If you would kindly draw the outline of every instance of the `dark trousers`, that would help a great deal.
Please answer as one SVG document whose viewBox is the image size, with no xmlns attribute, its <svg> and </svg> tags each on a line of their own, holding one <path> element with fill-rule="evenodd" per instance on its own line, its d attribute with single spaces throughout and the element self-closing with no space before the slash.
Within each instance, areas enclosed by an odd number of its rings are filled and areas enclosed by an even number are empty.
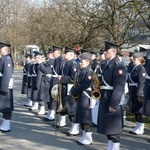
<svg viewBox="0 0 150 150">
<path fill-rule="evenodd" d="M 115 143 L 119 143 L 120 141 L 120 135 L 119 134 L 116 134 L 112 135 L 106 135 L 108 139 L 109 140 L 110 140 Z"/>
<path fill-rule="evenodd" d="M 144 123 L 145 122 L 145 118 L 144 115 L 140 114 L 135 114 L 135 119 L 137 122 Z"/>
<path fill-rule="evenodd" d="M 11 120 L 12 114 L 12 112 L 3 112 L 2 115 L 3 113 L 3 118 L 6 120 Z"/>
<path fill-rule="evenodd" d="M 39 103 L 40 106 L 45 106 L 45 102 L 40 100 Z"/>
<path fill-rule="evenodd" d="M 77 123 L 75 122 L 76 120 L 76 116 L 68 116 L 70 121 L 74 123 Z"/>
<path fill-rule="evenodd" d="M 79 124 L 81 125 L 81 129 L 85 131 L 86 132 L 92 132 L 92 124 Z"/>
</svg>

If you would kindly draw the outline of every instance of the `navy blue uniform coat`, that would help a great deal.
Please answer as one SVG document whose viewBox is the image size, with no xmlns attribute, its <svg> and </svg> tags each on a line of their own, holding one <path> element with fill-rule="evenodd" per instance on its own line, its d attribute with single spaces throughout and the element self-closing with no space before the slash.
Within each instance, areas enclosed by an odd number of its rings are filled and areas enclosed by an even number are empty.
<svg viewBox="0 0 150 150">
<path fill-rule="evenodd" d="M 133 69 L 130 73 L 132 75 L 130 75 L 133 82 L 136 83 L 137 83 L 137 87 L 135 86 L 129 86 L 129 100 L 130 110 L 133 114 L 134 113 L 142 114 L 142 103 L 137 100 L 137 97 L 144 96 L 144 89 L 145 79 L 146 71 L 144 67 L 141 64 L 139 65 Z M 130 79 L 129 82 L 130 84 Z"/>
<path fill-rule="evenodd" d="M 10 79 L 12 76 L 14 68 L 13 63 L 13 62 L 12 58 L 10 54 L 3 56 L 0 58 L 0 71 L 3 76 L 1 77 L 0 78 L 0 93 L 1 91 L 3 92 L 7 92 L 7 95 L 5 96 L 1 94 L 0 95 L 0 112 L 10 112 L 14 110 L 13 101 L 13 89 L 9 89 L 8 86 L 9 88 L 9 83 Z"/>
<path fill-rule="evenodd" d="M 92 84 L 93 70 L 92 71 L 91 66 L 87 66 L 86 68 L 82 68 L 80 73 L 78 77 L 78 85 L 76 87 L 72 87 L 71 92 L 72 95 L 75 96 L 79 95 L 77 99 L 76 110 L 76 122 L 82 124 L 91 124 L 92 122 L 92 118 L 91 109 L 89 108 L 90 104 L 90 98 L 85 95 L 83 91 L 85 91 L 90 97 L 91 95 L 91 91 L 87 90 L 91 85 Z"/>
<path fill-rule="evenodd" d="M 54 59 L 50 59 L 46 64 L 41 63 L 38 67 L 40 71 L 44 74 L 42 78 L 41 85 L 39 93 L 39 100 L 46 102 L 49 102 L 50 100 L 50 86 L 51 78 L 45 75 L 50 74 L 52 74 L 52 68 L 54 63 Z"/>
<path fill-rule="evenodd" d="M 27 77 L 28 71 L 27 73 L 29 64 L 30 63 L 26 62 L 23 69 L 23 74 L 22 87 L 21 94 L 27 94 Z"/>
<path fill-rule="evenodd" d="M 105 81 L 108 85 L 113 87 L 113 90 L 102 89 L 100 90 L 101 94 L 101 96 L 98 114 L 97 131 L 99 133 L 107 135 L 115 134 L 119 134 L 122 132 L 123 124 L 123 115 L 122 106 L 119 104 L 123 93 L 126 80 L 126 76 L 127 74 L 125 66 L 119 61 L 117 57 L 115 57 L 107 64 L 108 63 L 103 63 L 106 65 L 103 65 L 102 70 L 102 75 Z M 115 109 L 117 111 L 109 113 L 109 106 Z M 102 86 L 106 86 L 106 85 L 103 80 L 100 80 L 100 85 Z"/>
<path fill-rule="evenodd" d="M 54 71 L 54 69 L 57 74 L 58 75 L 62 75 L 63 68 L 66 62 L 66 60 L 61 56 L 60 56 L 54 60 L 54 64 L 53 69 L 52 67 L 53 73 L 51 73 L 55 75 Z M 50 105 L 50 110 L 56 110 L 57 104 L 55 100 L 51 97 L 51 89 L 52 89 L 54 85 L 58 84 L 58 82 L 57 78 L 53 78 L 52 76 L 51 82 L 50 85 L 51 83 L 50 90 L 50 103 L 49 107 Z"/>
<path fill-rule="evenodd" d="M 143 115 L 147 115 L 146 116 L 150 115 L 150 78 L 148 78 L 146 77 L 145 85 L 144 90 L 144 94 L 143 109 Z M 145 67 L 146 69 L 147 75 L 150 76 L 150 59 L 147 59 Z"/>
<path fill-rule="evenodd" d="M 43 74 L 38 68 L 38 64 L 35 64 L 33 68 L 32 81 L 32 92 L 31 99 L 35 102 L 39 100 L 39 92 L 41 84 L 41 81 Z"/>
<path fill-rule="evenodd" d="M 71 96 L 69 95 L 67 95 L 68 88 L 67 85 L 69 84 L 73 84 L 75 75 L 77 73 L 79 73 L 79 64 L 73 59 L 67 62 L 66 63 L 63 70 L 63 74 L 61 78 L 60 82 L 62 85 L 62 95 L 63 107 L 65 107 L 67 111 L 67 113 L 69 116 L 76 115 L 76 102 L 74 101 L 73 100 Z"/>
</svg>

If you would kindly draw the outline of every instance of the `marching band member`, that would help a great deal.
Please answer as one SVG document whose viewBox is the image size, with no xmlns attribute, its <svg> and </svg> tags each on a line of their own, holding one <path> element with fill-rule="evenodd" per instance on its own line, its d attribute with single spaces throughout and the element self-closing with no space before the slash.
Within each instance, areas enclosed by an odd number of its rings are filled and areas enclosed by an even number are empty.
<svg viewBox="0 0 150 150">
<path fill-rule="evenodd" d="M 28 110 L 38 110 L 39 104 L 39 92 L 41 84 L 41 81 L 43 74 L 39 69 L 38 66 L 39 65 L 38 62 L 42 61 L 43 63 L 43 59 L 42 57 L 43 53 L 36 51 L 34 55 L 35 59 L 35 62 L 33 66 L 32 79 L 31 77 L 32 81 L 31 80 L 32 84 L 32 91 L 31 98 L 34 103 L 33 106 Z"/>
<path fill-rule="evenodd" d="M 91 69 L 94 71 L 98 63 L 97 56 L 97 52 L 93 50 L 90 51 L 90 52 L 92 55 L 91 61 L 92 59 Z"/>
<path fill-rule="evenodd" d="M 39 97 L 40 111 L 39 110 L 38 114 L 45 114 L 45 102 L 47 103 L 49 109 L 50 92 L 50 85 L 51 79 L 52 69 L 54 62 L 53 52 L 49 47 L 48 49 L 47 56 L 48 60 L 45 64 L 40 61 L 36 62 L 39 64 L 38 67 L 40 71 L 44 74 L 42 78 L 41 85 L 39 93 Z M 50 112 L 50 110 L 47 115 L 45 115 L 45 119 L 46 121 L 48 117 L 49 119 Z"/>
<path fill-rule="evenodd" d="M 114 44 L 107 41 L 105 41 L 105 45 L 104 54 L 106 59 L 105 64 L 102 69 L 102 75 L 100 83 L 100 87 L 101 97 L 100 102 L 98 115 L 97 130 L 98 133 L 107 135 L 108 141 L 108 150 L 118 150 L 120 146 L 120 134 L 122 133 L 123 123 L 123 112 L 122 107 L 120 104 L 121 98 L 124 91 L 124 88 L 126 80 L 126 76 L 127 74 L 125 66 L 118 60 L 117 56 L 117 52 L 118 46 Z M 93 86 L 94 90 L 95 89 L 97 87 Z"/>
<path fill-rule="evenodd" d="M 11 129 L 10 122 L 11 120 L 12 112 L 14 109 L 13 102 L 13 80 L 11 80 L 12 78 L 11 79 L 14 69 L 14 64 L 12 58 L 10 54 L 10 49 L 11 45 L 0 42 L 0 50 L 2 58 L 1 56 L 0 61 L 0 112 L 2 112 L 3 116 L 3 121 L 1 127 L 0 125 L 0 130 L 3 132 L 9 132 Z M 10 84 L 11 82 L 12 84 Z"/>
<path fill-rule="evenodd" d="M 22 87 L 21 94 L 26 94 L 27 96 L 27 88 L 28 84 L 27 80 L 28 70 L 29 64 L 31 63 L 31 59 L 32 55 L 29 53 L 28 52 L 25 56 L 25 64 L 23 68 L 23 76 Z M 32 102 L 29 98 L 28 100 L 24 106 L 29 107 L 33 106 L 32 105 Z"/>
<path fill-rule="evenodd" d="M 73 97 L 77 97 L 76 116 L 76 123 L 79 123 L 83 132 L 82 136 L 78 141 L 79 144 L 82 145 L 87 145 L 92 144 L 93 140 L 92 139 L 92 116 L 90 106 L 90 97 L 91 91 L 89 91 L 89 88 L 92 82 L 93 72 L 93 71 L 91 68 L 91 54 L 86 52 L 80 55 L 81 63 L 81 71 L 77 79 L 78 83 L 76 87 L 72 87 L 70 93 Z"/>
<path fill-rule="evenodd" d="M 28 65 L 27 74 L 27 97 L 29 101 L 27 102 L 29 103 L 28 107 L 32 107 L 33 106 L 33 102 L 31 98 L 32 92 L 32 78 L 33 68 L 35 61 L 33 54 L 32 53 L 31 60 Z M 26 105 L 25 106 L 26 108 Z"/>
<path fill-rule="evenodd" d="M 57 84 L 58 82 L 57 78 L 59 76 L 57 75 L 62 75 L 62 71 L 66 61 L 63 57 L 62 54 L 62 48 L 55 46 L 53 46 L 53 55 L 55 59 L 54 61 L 54 65 L 52 69 L 53 72 L 52 73 L 51 85 L 51 87 L 50 91 L 52 90 L 53 86 Z M 57 107 L 57 103 L 52 97 L 50 93 L 50 104 L 49 106 L 50 110 L 50 114 L 48 119 L 51 121 L 55 120 L 55 115 Z M 66 116 L 61 116 L 59 121 L 56 124 L 57 127 L 61 126 L 62 128 L 62 126 L 66 126 Z M 56 77 L 54 77 L 55 75 Z"/>
<path fill-rule="evenodd" d="M 79 72 L 79 64 L 75 61 L 74 57 L 75 53 L 75 50 L 66 46 L 64 51 L 65 55 L 66 63 L 63 70 L 62 76 L 59 76 L 60 84 L 62 84 L 62 102 L 64 111 L 66 111 L 66 114 L 63 114 L 62 112 L 62 116 L 67 114 L 71 122 L 71 127 L 69 131 L 67 133 L 68 136 L 74 135 L 74 136 L 79 134 L 79 124 L 75 122 L 76 108 L 76 103 L 69 94 L 69 92 L 71 88 L 73 85 L 74 80 L 75 76 L 75 74 Z"/>
<path fill-rule="evenodd" d="M 134 61 L 133 57 L 133 53 L 131 52 L 129 52 L 129 58 L 130 62 L 127 67 L 128 69 L 128 73 L 130 73 L 134 66 L 133 60 Z"/>
<path fill-rule="evenodd" d="M 99 55 L 100 53 L 100 57 L 99 64 L 96 65 L 98 65 L 96 71 L 99 81 L 101 80 L 102 70 L 103 66 L 105 63 L 104 59 L 105 61 L 105 57 L 103 53 L 103 50 L 100 50 Z M 100 101 L 98 100 L 97 99 L 95 105 L 93 102 L 92 114 L 92 118 L 93 126 L 96 127 L 97 125 L 98 112 L 99 104 L 100 106 Z"/>
<path fill-rule="evenodd" d="M 146 80 L 144 90 L 144 95 L 143 106 L 142 110 L 143 108 L 143 115 L 148 116 L 150 115 L 150 91 L 149 93 L 150 89 L 150 49 L 147 50 L 147 55 L 146 56 L 147 58 L 145 66 L 147 74 L 146 76 Z"/>
<path fill-rule="evenodd" d="M 134 67 L 130 73 L 128 81 L 129 83 L 129 98 L 130 110 L 133 114 L 134 113 L 136 121 L 136 126 L 128 133 L 135 134 L 143 134 L 144 132 L 144 116 L 142 114 L 142 107 L 144 92 L 144 88 L 146 72 L 145 67 L 144 69 L 143 65 L 145 62 L 144 58 L 144 53 L 142 52 L 137 52 L 133 54 L 134 62 Z"/>
</svg>

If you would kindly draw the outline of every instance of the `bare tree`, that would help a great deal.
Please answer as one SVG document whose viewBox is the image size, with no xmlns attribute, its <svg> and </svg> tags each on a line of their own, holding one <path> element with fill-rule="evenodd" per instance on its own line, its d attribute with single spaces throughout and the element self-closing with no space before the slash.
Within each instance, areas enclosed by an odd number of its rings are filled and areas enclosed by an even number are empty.
<svg viewBox="0 0 150 150">
<path fill-rule="evenodd" d="M 141 19 L 149 30 L 150 32 L 150 1 L 148 0 L 146 2 L 144 1 L 138 1 L 140 0 L 135 1 L 133 0 L 132 2 L 136 12 L 138 13 Z"/>
<path fill-rule="evenodd" d="M 53 45 L 57 45 L 64 46 L 66 45 L 74 47 L 75 44 L 80 44 L 82 48 L 102 48 L 103 44 L 103 40 L 110 40 L 116 43 L 121 46 L 125 43 L 131 43 L 133 39 L 137 37 L 142 33 L 147 32 L 145 28 L 149 29 L 150 12 L 149 11 L 149 3 L 143 0 L 104 0 L 52 0 L 34 1 L 32 4 L 30 0 L 0 0 L 0 27 L 1 40 L 10 42 L 12 45 L 12 50 L 15 59 L 23 47 L 28 44 L 34 44 L 39 45 L 41 49 L 45 51 L 49 46 Z M 131 36 L 131 31 L 136 28 L 138 29 L 137 34 Z M 140 24 L 142 20 L 146 26 L 146 27 Z"/>
</svg>

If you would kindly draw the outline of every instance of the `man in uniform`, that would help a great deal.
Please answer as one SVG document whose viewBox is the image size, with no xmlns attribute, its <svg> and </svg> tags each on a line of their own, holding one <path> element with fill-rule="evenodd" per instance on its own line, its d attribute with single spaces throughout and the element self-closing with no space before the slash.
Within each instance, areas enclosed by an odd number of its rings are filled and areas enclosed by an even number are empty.
<svg viewBox="0 0 150 150">
<path fill-rule="evenodd" d="M 142 111 L 143 109 L 143 115 L 148 116 L 150 115 L 150 91 L 149 93 L 150 89 L 150 49 L 147 49 L 146 59 L 147 57 L 145 67 L 147 73 L 146 78 L 144 92 L 144 97 L 143 106 Z"/>
<path fill-rule="evenodd" d="M 25 56 L 25 64 L 23 70 L 23 74 L 22 87 L 21 94 L 26 94 L 27 96 L 27 84 L 28 86 L 27 82 L 28 68 L 31 61 L 31 59 L 32 55 L 29 53 L 28 52 Z M 28 100 L 24 106 L 28 107 L 32 106 L 32 102 L 29 98 Z"/>
<path fill-rule="evenodd" d="M 31 107 L 33 104 L 33 102 L 31 98 L 32 92 L 32 77 L 33 69 L 35 61 L 33 54 L 32 52 L 31 60 L 28 64 L 27 75 L 27 96 L 28 100 L 27 104 L 28 102 L 28 107 Z"/>
<path fill-rule="evenodd" d="M 39 69 L 38 66 L 40 65 L 36 62 L 43 62 L 43 58 L 42 57 L 43 53 L 39 51 L 36 51 L 34 56 L 35 58 L 35 64 L 33 66 L 32 79 L 31 77 L 32 81 L 31 79 L 32 85 L 32 91 L 31 98 L 34 103 L 34 105 L 28 110 L 34 110 L 32 111 L 37 110 L 38 110 L 39 102 L 39 94 L 41 83 L 41 81 L 43 74 Z"/>
<path fill-rule="evenodd" d="M 71 128 L 68 132 L 67 135 L 69 136 L 74 135 L 78 135 L 79 133 L 79 124 L 77 123 L 75 123 L 76 107 L 76 103 L 69 94 L 69 92 L 70 90 L 73 85 L 75 79 L 74 79 L 77 73 L 78 75 L 79 71 L 79 64 L 75 61 L 74 57 L 75 53 L 75 50 L 66 46 L 64 51 L 65 55 L 66 63 L 64 67 L 62 76 L 59 76 L 58 79 L 60 80 L 60 84 L 62 84 L 62 99 L 63 109 L 65 109 L 66 113 L 66 114 L 63 114 L 62 112 L 62 116 L 67 114 L 69 118 L 71 122 Z"/>
<path fill-rule="evenodd" d="M 91 93 L 91 89 L 90 87 L 93 80 L 93 71 L 91 68 L 91 57 L 92 57 L 90 53 L 85 52 L 80 55 L 81 63 L 81 71 L 77 78 L 77 85 L 72 87 L 70 91 L 70 95 L 71 95 L 75 98 L 76 98 L 77 103 L 76 106 L 76 123 L 79 123 L 83 132 L 82 136 L 77 142 L 78 144 L 83 145 L 88 145 L 92 144 L 93 140 L 92 139 L 92 119 L 91 104 L 91 99 L 90 101 Z"/>
<path fill-rule="evenodd" d="M 53 55 L 55 59 L 54 62 L 54 66 L 52 68 L 52 72 L 53 70 L 52 75 L 51 83 L 50 92 L 51 90 L 52 89 L 54 85 L 58 84 L 58 75 L 62 75 L 62 71 L 66 61 L 62 56 L 62 48 L 61 48 L 57 46 L 53 46 Z M 53 121 L 55 119 L 55 115 L 57 107 L 57 102 L 51 97 L 51 93 L 50 96 L 50 103 L 49 108 L 50 114 L 48 119 L 51 121 Z M 60 121 L 56 124 L 59 126 L 65 126 L 66 124 L 66 116 L 62 116 L 60 119 Z"/>
<path fill-rule="evenodd" d="M 91 61 L 92 59 L 91 69 L 94 71 L 98 63 L 97 56 L 97 55 L 96 51 L 92 50 L 90 52 L 92 55 Z"/>
<path fill-rule="evenodd" d="M 98 133 L 107 135 L 108 141 L 108 150 L 118 150 L 120 146 L 120 135 L 122 131 L 123 125 L 123 112 L 122 107 L 120 104 L 121 98 L 124 91 L 124 89 L 126 81 L 126 76 L 127 74 L 125 66 L 118 60 L 117 55 L 116 57 L 117 53 L 118 46 L 114 44 L 107 41 L 105 41 L 105 46 L 104 53 L 107 60 L 107 62 L 103 68 L 102 73 L 101 81 L 100 82 L 101 88 L 100 86 L 101 98 L 99 107 L 98 120 L 98 124 L 97 129 Z M 94 88 L 96 88 L 95 85 Z"/>
<path fill-rule="evenodd" d="M 128 73 L 130 73 L 134 66 L 133 61 L 134 60 L 133 57 L 133 53 L 131 52 L 129 52 L 129 58 L 130 62 L 127 67 L 128 69 Z"/>
<path fill-rule="evenodd" d="M 0 50 L 2 58 L 1 56 L 0 61 L 0 73 L 1 71 L 0 80 L 0 112 L 2 112 L 3 116 L 3 121 L 1 127 L 0 125 L 0 130 L 3 132 L 9 132 L 11 130 L 10 123 L 11 118 L 12 114 L 13 109 L 14 111 L 13 100 L 13 79 L 11 78 L 14 70 L 14 64 L 12 58 L 10 54 L 10 44 L 7 44 L 0 42 Z"/>
<path fill-rule="evenodd" d="M 38 69 L 39 68 L 40 71 L 44 74 L 42 78 L 40 91 L 39 92 L 39 103 L 41 107 L 40 108 L 40 112 L 39 110 L 38 114 L 45 114 L 45 103 L 46 101 L 49 109 L 50 92 L 50 86 L 51 78 L 52 70 L 54 62 L 53 51 L 49 48 L 48 47 L 47 57 L 48 59 L 46 63 L 45 64 L 41 61 L 37 62 L 39 63 Z M 49 118 L 50 114 L 50 110 L 46 116 L 45 115 L 45 120 Z"/>
</svg>

